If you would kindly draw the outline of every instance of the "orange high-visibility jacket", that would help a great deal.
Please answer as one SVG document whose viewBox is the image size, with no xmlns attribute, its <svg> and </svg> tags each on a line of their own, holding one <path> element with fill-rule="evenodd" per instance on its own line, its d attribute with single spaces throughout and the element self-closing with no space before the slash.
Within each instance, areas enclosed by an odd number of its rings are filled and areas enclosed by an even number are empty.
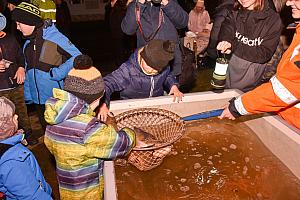
<svg viewBox="0 0 300 200">
<path fill-rule="evenodd" d="M 251 91 L 244 94 L 240 97 L 235 100 L 234 103 L 235 107 L 240 114 L 243 115 L 254 113 L 269 112 L 275 112 L 291 124 L 295 126 L 300 130 L 300 23 L 296 28 L 296 32 L 293 39 L 292 43 L 283 55 L 281 60 L 278 66 L 276 75 L 272 77 L 270 81 Z"/>
</svg>

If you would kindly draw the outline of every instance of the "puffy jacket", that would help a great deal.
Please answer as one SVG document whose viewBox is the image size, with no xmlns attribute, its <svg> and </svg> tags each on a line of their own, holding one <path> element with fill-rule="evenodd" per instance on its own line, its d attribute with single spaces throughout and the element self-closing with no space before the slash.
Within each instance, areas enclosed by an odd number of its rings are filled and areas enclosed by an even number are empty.
<svg viewBox="0 0 300 200">
<path fill-rule="evenodd" d="M 105 103 L 109 106 L 110 98 L 111 94 L 116 91 L 120 91 L 121 99 L 128 99 L 147 98 L 152 97 L 163 96 L 165 90 L 163 89 L 170 90 L 173 85 L 178 85 L 178 83 L 173 75 L 171 74 L 169 66 L 159 74 L 152 76 L 146 75 L 142 70 L 140 65 L 138 61 L 138 50 L 136 50 L 131 56 L 128 61 L 124 63 L 116 70 L 104 77 L 105 87 Z"/>
<path fill-rule="evenodd" d="M 25 136 L 23 134 L 19 134 L 2 141 L 0 143 L 8 144 L 13 146 L 6 151 L 2 156 L 0 162 L 0 191 L 6 195 L 6 200 L 52 200 L 51 196 L 52 190 L 48 183 L 45 180 L 42 173 L 37 161 L 32 152 L 22 145 L 21 142 Z"/>
<path fill-rule="evenodd" d="M 113 127 L 102 123 L 94 117 L 94 113 L 86 102 L 65 91 L 55 88 L 53 91 L 53 98 L 50 98 L 46 103 L 45 119 L 50 125 L 47 126 L 44 141 L 46 146 L 56 159 L 57 175 L 59 184 L 60 198 L 70 200 L 95 199 L 99 200 L 103 198 L 104 184 L 103 171 L 104 163 L 102 159 L 110 160 L 127 155 L 135 145 L 135 134 L 130 128 L 124 128 L 117 132 Z"/>
<path fill-rule="evenodd" d="M 52 88 L 63 88 L 63 80 L 67 75 L 69 71 L 73 68 L 73 62 L 76 56 L 81 54 L 79 50 L 62 34 L 57 29 L 54 25 L 50 23 L 44 28 L 40 28 L 36 31 L 36 35 L 25 42 L 23 50 L 25 55 L 25 60 L 26 76 L 24 86 L 25 103 L 29 104 L 33 103 L 38 104 L 45 104 L 46 100 L 52 96 Z"/>
<path fill-rule="evenodd" d="M 270 7 L 268 1 L 265 1 L 265 5 L 262 11 L 258 11 L 248 10 L 242 8 L 238 10 L 231 11 L 225 20 L 222 24 L 219 36 L 219 41 L 229 41 L 232 45 L 232 50 L 235 55 L 240 58 L 250 62 L 263 64 L 269 61 L 273 55 L 279 42 L 281 31 L 281 26 L 282 26 L 279 14 Z"/>
<path fill-rule="evenodd" d="M 14 79 L 15 74 L 19 67 L 24 67 L 25 63 L 24 62 L 24 57 L 22 51 L 22 50 L 14 36 L 7 33 L 4 37 L 0 38 L 0 46 L 2 53 L 3 59 L 7 60 L 11 62 L 12 62 L 9 67 L 5 71 L 0 73 L 0 91 L 13 89 L 17 87 L 18 85 L 16 81 L 18 80 Z"/>
<path fill-rule="evenodd" d="M 123 32 L 129 35 L 137 34 L 137 47 L 139 48 L 146 45 L 150 41 L 145 41 L 137 24 L 137 14 L 136 5 L 140 10 L 140 21 L 143 32 L 146 37 L 148 37 L 155 32 L 159 25 L 160 17 L 160 10 L 162 10 L 161 26 L 157 33 L 153 39 L 171 40 L 177 43 L 175 50 L 175 57 L 174 61 L 172 65 L 172 73 L 175 75 L 179 75 L 181 72 L 181 66 L 182 62 L 180 49 L 178 44 L 179 40 L 176 28 L 179 29 L 187 27 L 188 23 L 188 15 L 179 5 L 175 0 L 169 0 L 169 3 L 165 6 L 157 6 L 147 1 L 143 4 L 139 3 L 135 0 L 128 5 L 126 14 L 122 21 L 121 26 Z"/>
<path fill-rule="evenodd" d="M 240 97 L 230 103 L 229 109 L 232 114 L 237 117 L 243 115 L 254 113 L 269 112 L 274 112 L 280 115 L 284 119 L 299 129 L 300 129 L 300 122 L 299 118 L 300 114 L 300 89 L 299 91 L 300 83 L 300 55 L 299 51 L 300 47 L 300 25 L 297 25 L 296 33 L 292 42 L 288 49 L 284 53 L 280 62 L 278 66 L 276 75 L 272 77 L 270 81 L 251 91 L 244 94 Z"/>
</svg>

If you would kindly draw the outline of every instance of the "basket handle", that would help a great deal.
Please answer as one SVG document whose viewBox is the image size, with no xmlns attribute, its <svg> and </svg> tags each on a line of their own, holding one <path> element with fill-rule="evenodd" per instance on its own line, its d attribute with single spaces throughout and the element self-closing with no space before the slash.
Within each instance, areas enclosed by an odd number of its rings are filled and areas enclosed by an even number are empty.
<svg viewBox="0 0 300 200">
<path fill-rule="evenodd" d="M 208 118 L 220 116 L 224 110 L 225 109 L 216 109 L 218 110 L 213 110 L 200 113 L 195 114 L 188 116 L 180 118 L 185 121 L 189 121 L 202 119 L 206 119 Z"/>
</svg>

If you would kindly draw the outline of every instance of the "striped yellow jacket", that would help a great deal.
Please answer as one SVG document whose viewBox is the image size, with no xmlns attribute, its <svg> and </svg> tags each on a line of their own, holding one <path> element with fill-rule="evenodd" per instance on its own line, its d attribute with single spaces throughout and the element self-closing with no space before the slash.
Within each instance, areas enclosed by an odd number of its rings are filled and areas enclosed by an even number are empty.
<svg viewBox="0 0 300 200">
<path fill-rule="evenodd" d="M 53 89 L 53 97 L 47 100 L 46 104 L 45 119 L 50 125 L 47 126 L 44 141 L 46 146 L 55 157 L 57 170 L 57 175 L 59 186 L 60 196 L 62 200 L 96 199 L 102 199 L 104 187 L 103 174 L 103 159 L 108 160 L 114 159 L 118 157 L 125 156 L 132 148 L 135 144 L 135 137 L 134 133 L 131 129 L 125 128 L 117 132 L 113 127 L 102 123 L 94 117 L 94 113 L 90 108 L 88 104 L 68 92 L 58 89 Z"/>
</svg>

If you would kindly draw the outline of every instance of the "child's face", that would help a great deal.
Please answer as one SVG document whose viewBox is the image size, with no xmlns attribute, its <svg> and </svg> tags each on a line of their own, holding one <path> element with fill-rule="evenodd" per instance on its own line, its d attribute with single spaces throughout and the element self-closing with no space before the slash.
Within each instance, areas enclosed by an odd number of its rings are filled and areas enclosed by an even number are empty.
<svg viewBox="0 0 300 200">
<path fill-rule="evenodd" d="M 17 29 L 22 32 L 22 33 L 24 36 L 28 36 L 32 34 L 35 28 L 35 26 L 32 26 L 24 24 L 20 22 L 16 22 L 17 26 Z"/>
<path fill-rule="evenodd" d="M 141 59 L 141 67 L 143 71 L 146 75 L 157 75 L 159 72 L 148 65 L 147 64 L 144 60 L 145 59 Z"/>
<path fill-rule="evenodd" d="M 202 2 L 197 2 L 197 3 L 195 7 L 195 11 L 198 12 L 202 12 L 204 9 L 204 3 Z"/>
</svg>

